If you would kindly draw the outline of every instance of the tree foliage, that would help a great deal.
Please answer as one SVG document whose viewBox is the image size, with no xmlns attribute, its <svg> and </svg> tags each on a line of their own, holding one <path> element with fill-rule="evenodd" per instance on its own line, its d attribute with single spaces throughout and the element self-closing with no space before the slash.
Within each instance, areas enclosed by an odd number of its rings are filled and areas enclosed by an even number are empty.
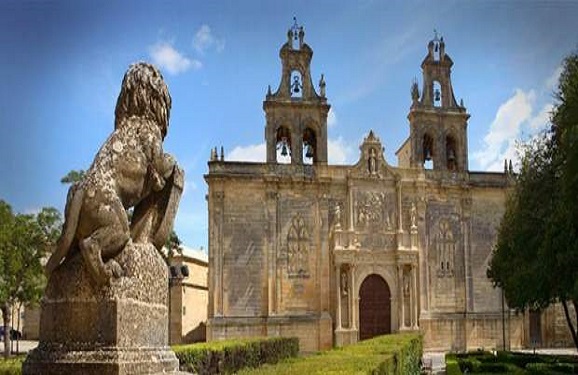
<svg viewBox="0 0 578 375">
<path fill-rule="evenodd" d="M 14 214 L 10 206 L 0 199 L 0 304 L 5 332 L 10 332 L 10 310 L 12 306 L 29 303 L 33 304 L 38 302 L 42 294 L 46 282 L 43 270 L 42 260 L 55 244 L 60 233 L 61 219 L 60 213 L 55 208 L 43 208 L 37 215 Z M 5 335 L 5 357 L 9 354 L 8 335 Z"/>
<path fill-rule="evenodd" d="M 67 175 L 61 178 L 60 182 L 64 184 L 72 184 L 80 181 L 84 178 L 85 172 L 84 170 L 72 170 L 67 173 Z"/>
<path fill-rule="evenodd" d="M 573 54 L 566 59 L 556 95 L 557 102 L 551 118 L 553 127 L 525 145 L 521 153 L 521 170 L 517 176 L 513 190 L 507 202 L 506 211 L 498 232 L 498 240 L 487 274 L 497 286 L 502 287 L 509 305 L 519 310 L 544 308 L 555 302 L 561 302 L 576 347 L 578 348 L 578 336 L 574 322 L 578 320 L 578 202 L 577 198 L 578 192 L 578 54 Z M 573 305 L 575 315 L 571 316 L 569 304 Z"/>
</svg>

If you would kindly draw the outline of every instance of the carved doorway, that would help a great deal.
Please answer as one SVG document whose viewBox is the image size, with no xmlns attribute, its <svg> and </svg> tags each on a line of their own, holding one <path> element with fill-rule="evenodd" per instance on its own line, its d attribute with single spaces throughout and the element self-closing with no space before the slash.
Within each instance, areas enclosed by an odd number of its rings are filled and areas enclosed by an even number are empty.
<svg viewBox="0 0 578 375">
<path fill-rule="evenodd" d="M 359 339 L 363 340 L 371 338 L 375 336 L 391 333 L 391 295 L 389 287 L 385 280 L 380 276 L 376 274 L 370 274 L 361 284 L 359 295 Z"/>
</svg>

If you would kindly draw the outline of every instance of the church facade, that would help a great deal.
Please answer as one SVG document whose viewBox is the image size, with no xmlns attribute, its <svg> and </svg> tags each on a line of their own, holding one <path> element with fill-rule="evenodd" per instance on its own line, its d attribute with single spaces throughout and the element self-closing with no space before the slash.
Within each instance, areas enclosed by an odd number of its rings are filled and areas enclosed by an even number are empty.
<svg viewBox="0 0 578 375">
<path fill-rule="evenodd" d="M 312 351 L 345 345 L 381 334 L 418 330 L 423 331 L 426 350 L 461 350 L 481 348 L 519 347 L 529 345 L 531 322 L 527 315 L 510 313 L 503 304 L 501 291 L 493 287 L 486 274 L 511 179 L 511 168 L 502 173 L 468 171 L 467 127 L 469 115 L 463 104 L 456 101 L 451 81 L 452 60 L 446 52 L 443 39 L 434 38 L 427 46 L 427 54 L 422 63 L 423 86 L 412 83 L 409 115 L 409 136 L 397 152 L 397 167 L 385 161 L 381 140 L 370 130 L 360 147 L 360 155 L 356 164 L 347 166 L 327 165 L 327 117 L 330 107 L 326 95 L 323 75 L 315 88 L 310 71 L 313 50 L 304 42 L 304 30 L 294 25 L 279 53 L 282 64 L 281 82 L 276 92 L 269 89 L 264 100 L 266 152 L 266 163 L 229 162 L 215 149 L 208 164 L 209 257 L 207 340 L 257 336 L 298 336 L 302 351 Z"/>
</svg>

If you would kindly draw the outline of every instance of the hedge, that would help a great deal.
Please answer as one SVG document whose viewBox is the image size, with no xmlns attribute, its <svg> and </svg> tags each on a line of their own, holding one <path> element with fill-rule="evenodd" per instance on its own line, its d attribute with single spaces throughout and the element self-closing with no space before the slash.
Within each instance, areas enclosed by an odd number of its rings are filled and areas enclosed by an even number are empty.
<svg viewBox="0 0 578 375">
<path fill-rule="evenodd" d="M 422 355 L 422 337 L 415 333 L 406 333 L 381 336 L 344 347 L 322 352 L 312 356 L 288 359 L 276 365 L 266 365 L 256 369 L 244 369 L 238 374 L 251 375 L 296 374 L 302 375 L 317 374 L 378 374 L 407 375 L 420 374 L 420 366 Z"/>
<path fill-rule="evenodd" d="M 24 360 L 25 356 L 20 356 L 15 358 L 5 359 L 0 359 L 0 375 L 22 375 L 22 364 Z"/>
<path fill-rule="evenodd" d="M 178 346 L 172 348 L 180 362 L 180 370 L 201 374 L 229 374 L 238 372 L 241 368 L 261 366 L 266 363 L 274 364 L 283 359 L 297 356 L 299 351 L 299 343 L 297 338 L 287 338 L 275 337 L 269 338 L 221 341 Z"/>
<path fill-rule="evenodd" d="M 530 363 L 526 365 L 527 374 L 550 374 L 554 375 L 561 374 L 575 374 L 575 367 L 573 364 L 565 363 Z"/>
<path fill-rule="evenodd" d="M 458 361 L 455 354 L 451 353 L 447 353 L 445 357 L 446 369 L 446 375 L 461 375 L 463 374 L 458 363 Z"/>
</svg>

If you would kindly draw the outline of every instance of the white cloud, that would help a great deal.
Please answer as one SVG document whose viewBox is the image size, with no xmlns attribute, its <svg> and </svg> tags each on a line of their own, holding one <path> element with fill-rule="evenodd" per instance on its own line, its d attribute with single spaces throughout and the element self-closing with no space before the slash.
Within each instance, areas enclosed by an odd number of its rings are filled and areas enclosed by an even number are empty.
<svg viewBox="0 0 578 375">
<path fill-rule="evenodd" d="M 337 123 L 337 117 L 333 108 L 331 108 L 328 113 L 327 120 L 327 124 L 328 128 L 333 128 Z"/>
<path fill-rule="evenodd" d="M 557 88 L 560 76 L 563 70 L 563 65 L 559 65 L 555 70 L 550 77 L 546 80 L 545 85 L 547 90 L 549 91 L 553 91 Z"/>
<path fill-rule="evenodd" d="M 550 123 L 550 119 L 554 106 L 552 103 L 547 103 L 538 114 L 529 121 L 529 127 L 533 132 L 542 130 Z"/>
<path fill-rule="evenodd" d="M 224 39 L 221 39 L 214 36 L 209 25 L 203 24 L 196 33 L 193 40 L 193 47 L 199 54 L 203 54 L 208 48 L 214 47 L 217 52 L 223 52 L 225 45 Z"/>
<path fill-rule="evenodd" d="M 260 144 L 245 146 L 237 146 L 224 158 L 228 161 L 238 161 L 261 162 L 265 162 L 266 158 L 266 146 L 265 142 Z"/>
<path fill-rule="evenodd" d="M 197 60 L 187 58 L 177 50 L 168 42 L 160 42 L 150 47 L 149 52 L 155 64 L 160 66 L 162 69 L 166 69 L 170 74 L 175 75 L 186 71 L 191 68 L 195 70 L 202 68 L 202 63 Z"/>
<path fill-rule="evenodd" d="M 532 118 L 532 107 L 536 97 L 533 89 L 527 92 L 517 89 L 512 97 L 500 106 L 492 123 L 489 131 L 484 138 L 484 144 L 481 150 L 474 153 L 473 158 L 478 162 L 482 169 L 503 170 L 503 160 L 506 154 L 509 155 L 514 152 L 515 140 L 520 136 L 522 124 L 528 121 Z M 496 169 L 500 162 L 500 168 Z"/>
<path fill-rule="evenodd" d="M 355 153 L 354 151 L 353 143 L 349 142 L 345 142 L 342 137 L 335 139 L 328 139 L 328 163 L 331 164 L 341 164 L 341 165 L 354 163 L 352 159 Z"/>
</svg>

